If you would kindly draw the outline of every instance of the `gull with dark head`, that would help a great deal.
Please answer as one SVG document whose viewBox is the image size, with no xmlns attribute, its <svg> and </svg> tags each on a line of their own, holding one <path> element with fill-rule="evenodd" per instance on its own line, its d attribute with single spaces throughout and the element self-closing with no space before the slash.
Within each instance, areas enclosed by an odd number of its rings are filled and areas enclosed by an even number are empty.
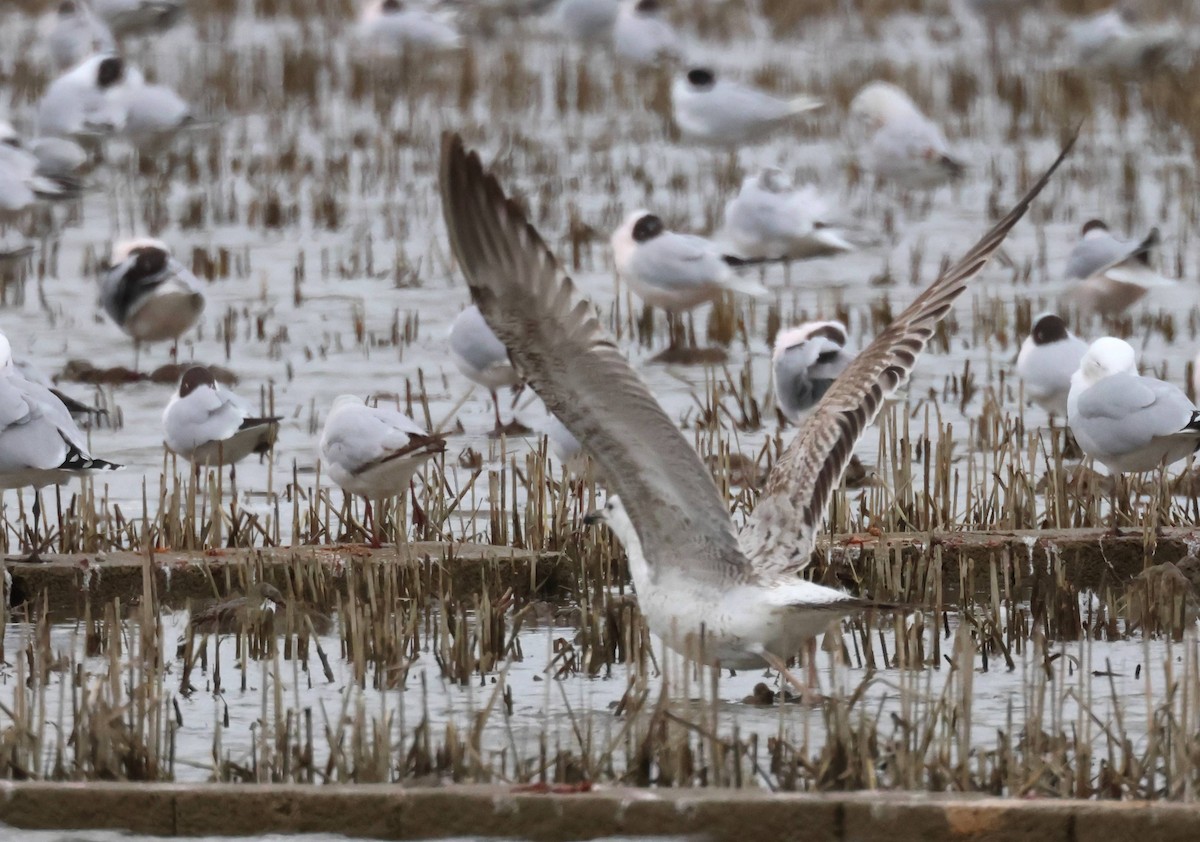
<svg viewBox="0 0 1200 842">
<path fill-rule="evenodd" d="M 50 83 L 38 104 L 37 119 L 38 136 L 77 139 L 109 136 L 123 128 L 127 118 L 127 106 L 124 96 L 130 86 L 141 83 L 142 77 L 136 69 L 129 67 L 123 58 L 114 54 L 97 54 L 87 58 Z"/>
<path fill-rule="evenodd" d="M 198 473 L 202 466 L 232 466 L 252 454 L 265 454 L 272 448 L 278 435 L 280 417 L 256 417 L 246 403 L 217 382 L 209 368 L 194 365 L 184 373 L 177 390 L 166 406 L 163 416 L 165 442 L 168 449 L 192 463 Z"/>
<path fill-rule="evenodd" d="M 1049 415 L 1065 417 L 1067 413 L 1067 399 L 1073 376 L 1088 348 L 1087 343 L 1069 331 L 1063 319 L 1054 313 L 1044 313 L 1036 318 L 1031 333 L 1024 341 L 1017 358 L 1017 372 L 1023 383 L 1026 397 L 1043 408 Z"/>
<path fill-rule="evenodd" d="M 683 58 L 683 49 L 678 36 L 664 15 L 661 0 L 622 0 L 615 21 L 613 31 L 613 49 L 618 58 L 635 66 L 653 66 L 664 62 Z"/>
<path fill-rule="evenodd" d="M 821 101 L 804 95 L 783 99 L 753 87 L 720 77 L 711 69 L 697 66 L 672 82 L 671 101 L 675 123 L 686 138 L 717 146 L 737 147 L 749 142 L 757 141 L 786 124 L 797 116 L 821 107 Z"/>
<path fill-rule="evenodd" d="M 411 49 L 433 51 L 459 49 L 464 43 L 458 28 L 444 17 L 428 9 L 414 5 L 408 0 L 374 0 L 364 8 L 360 21 L 360 34 L 366 42 L 381 52 L 398 54 Z"/>
<path fill-rule="evenodd" d="M 137 365 L 136 353 L 142 344 L 168 340 L 176 341 L 197 322 L 205 306 L 205 296 L 197 278 L 177 260 L 172 257 L 166 244 L 157 239 L 141 238 L 115 243 L 109 265 L 103 272 L 101 279 L 101 303 L 109 316 L 135 342 L 135 369 Z"/>
<path fill-rule="evenodd" d="M 756 281 L 739 276 L 733 269 L 760 262 L 728 255 L 713 241 L 703 237 L 669 230 L 661 218 L 643 209 L 631 212 L 610 238 L 616 272 L 646 304 L 666 310 L 671 317 L 670 352 L 677 351 L 681 343 L 680 326 L 675 318 L 678 314 L 719 299 L 728 292 L 760 297 L 767 294 L 766 288 Z"/>
<path fill-rule="evenodd" d="M 798 425 L 804 415 L 815 406 L 836 380 L 852 363 L 854 355 L 846 350 L 847 334 L 845 325 L 837 321 L 807 322 L 797 327 L 781 331 L 777 334 L 772 357 L 775 393 L 778 407 L 790 423 Z"/>
<path fill-rule="evenodd" d="M 518 372 L 595 460 L 615 499 L 595 516 L 612 524 L 628 553 L 640 604 L 650 629 L 673 648 L 693 658 L 731 668 L 770 664 L 803 690 L 803 685 L 787 671 L 786 660 L 833 620 L 875 603 L 799 578 L 813 551 L 815 536 L 860 435 L 878 413 L 885 396 L 906 378 L 939 322 L 993 254 L 1066 155 L 1066 151 L 1013 209 L 885 328 L 824 395 L 813 416 L 773 468 L 758 505 L 740 536 L 706 466 L 602 327 L 592 304 L 578 295 L 541 238 L 474 153 L 467 153 L 459 136 L 443 138 L 440 185 L 451 246 L 477 306 L 507 350 Z"/>
<path fill-rule="evenodd" d="M 1155 227 L 1141 241 L 1126 241 L 1116 238 L 1102 220 L 1092 219 L 1083 225 L 1080 239 L 1073 248 L 1068 258 L 1064 276 L 1073 285 L 1066 295 L 1066 300 L 1077 305 L 1084 314 L 1119 315 L 1155 288 L 1176 286 L 1176 282 L 1165 277 L 1152 268 L 1153 254 L 1160 241 L 1159 231 Z"/>
</svg>

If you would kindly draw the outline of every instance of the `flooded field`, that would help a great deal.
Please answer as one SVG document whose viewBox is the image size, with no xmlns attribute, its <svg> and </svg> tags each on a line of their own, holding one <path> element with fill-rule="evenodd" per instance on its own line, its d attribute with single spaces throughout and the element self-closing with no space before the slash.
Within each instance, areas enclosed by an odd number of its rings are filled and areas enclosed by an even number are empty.
<svg viewBox="0 0 1200 842">
<path fill-rule="evenodd" d="M 521 603 L 487 580 L 472 602 L 421 589 L 377 564 L 345 564 L 333 583 L 292 575 L 277 583 L 288 598 L 266 631 L 255 600 L 222 637 L 186 650 L 188 612 L 165 611 L 153 593 L 51 619 L 32 604 L 6 614 L 0 682 L 0 772 L 10 777 L 273 781 L 460 781 L 760 786 L 791 791 L 875 787 L 1094 797 L 1193 798 L 1200 672 L 1192 569 L 1081 593 L 1062 564 L 1039 591 L 998 558 L 989 592 L 945 598 L 939 571 L 865 570 L 874 595 L 922 609 L 856 619 L 831 630 L 815 657 L 823 705 L 771 705 L 776 674 L 689 668 L 648 634 L 632 607 L 619 549 L 581 520 L 601 496 L 591 472 L 569 477 L 540 435 L 549 417 L 529 391 L 499 400 L 535 432 L 493 440 L 490 395 L 464 378 L 448 357 L 448 326 L 470 299 L 447 244 L 436 180 L 441 132 L 460 131 L 518 197 L 668 412 L 713 467 L 736 519 L 754 507 L 759 483 L 790 436 L 771 397 L 771 343 L 778 329 L 815 317 L 844 319 L 859 349 L 1019 196 L 1081 123 L 1075 154 L 946 321 L 903 392 L 857 447 L 868 478 L 835 496 L 827 532 L 1017 529 L 1108 525 L 1105 478 L 1079 471 L 1041 409 L 1025 406 L 1013 361 L 1035 313 L 1059 308 L 1081 336 L 1123 335 L 1139 350 L 1143 370 L 1188 388 L 1200 330 L 1195 151 L 1200 132 L 1194 93 L 1169 73 L 1132 83 L 1101 78 L 1076 68 L 1066 29 L 1100 4 L 1060 0 L 995 33 L 955 2 L 785 3 L 675 2 L 670 11 L 696 61 L 781 93 L 816 95 L 826 106 L 762 143 L 730 152 L 683 142 L 669 117 L 670 68 L 633 70 L 604 50 L 565 41 L 550 18 L 519 14 L 480 24 L 482 4 L 464 4 L 468 48 L 455 54 L 379 57 L 360 47 L 350 2 L 223 0 L 193 5 L 179 27 L 128 44 L 128 58 L 193 105 L 203 123 L 153 154 L 110 141 L 79 199 L 2 233 L 4 246 L 31 241 L 34 255 L 5 285 L 0 327 L 15 349 L 79 399 L 97 399 L 109 415 L 88 431 L 93 452 L 126 469 L 46 496 L 54 551 L 205 549 L 367 540 L 361 500 L 347 508 L 316 459 L 319 431 L 337 395 L 380 396 L 448 437 L 447 450 L 419 472 L 406 508 L 385 515 L 388 539 L 471 541 L 566 553 L 580 563 L 577 588 Z M 688 318 L 698 343 L 726 351 L 718 366 L 653 363 L 668 342 L 666 321 L 615 280 L 607 237 L 633 208 L 650 208 L 675 229 L 713 234 L 744 175 L 775 165 L 824 192 L 861 248 L 843 256 L 754 269 L 771 295 L 704 306 Z M 164 449 L 161 414 L 177 382 L 101 382 L 85 368 L 133 367 L 134 347 L 98 306 L 98 270 L 116 239 L 158 236 L 203 280 L 206 312 L 178 346 L 179 361 L 219 365 L 233 374 L 239 394 L 284 420 L 273 454 L 238 465 L 235 493 L 225 476 L 199 480 Z M 862 168 L 846 107 L 870 79 L 898 82 L 944 130 L 967 172 L 957 185 L 915 195 L 877 184 Z M 1098 216 L 1130 238 L 1161 229 L 1160 270 L 1177 281 L 1107 321 L 1062 309 L 1066 260 L 1084 222 Z M 32 129 L 35 104 L 53 77 L 44 40 L 54 3 L 0 10 L 0 106 L 19 129 Z M 1121 512 L 1122 525 L 1191 525 L 1199 512 L 1189 464 L 1136 486 L 1140 513 Z M 31 494 L 6 490 L 3 513 L 8 551 L 17 552 Z M 1147 3 L 1147 12 L 1196 25 L 1200 6 Z M 168 342 L 140 349 L 143 372 L 171 362 Z M 244 590 L 260 573 L 250 558 L 234 584 Z"/>
</svg>

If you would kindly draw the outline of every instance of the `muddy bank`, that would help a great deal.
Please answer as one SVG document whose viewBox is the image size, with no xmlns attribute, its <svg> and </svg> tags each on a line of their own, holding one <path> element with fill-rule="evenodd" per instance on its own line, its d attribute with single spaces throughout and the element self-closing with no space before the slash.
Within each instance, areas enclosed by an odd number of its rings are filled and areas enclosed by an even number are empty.
<svg viewBox="0 0 1200 842">
<path fill-rule="evenodd" d="M 403 548 L 373 549 L 360 545 L 193 552 L 120 553 L 49 556 L 41 563 L 6 562 L 12 581 L 10 604 L 46 599 L 54 612 L 81 612 L 86 601 L 95 605 L 119 598 L 126 603 L 142 594 L 147 573 L 162 603 L 172 608 L 242 588 L 247 570 L 284 587 L 287 579 L 305 579 L 314 586 L 346 588 L 358 573 L 376 566 L 395 566 L 402 582 L 430 594 L 460 597 L 476 593 L 484 580 L 519 597 L 562 598 L 576 589 L 580 575 L 579 562 L 562 553 L 543 553 L 480 544 L 417 542 Z M 1063 576 L 1080 588 L 1129 581 L 1151 564 L 1180 560 L 1200 541 L 1193 529 L 1170 529 L 1159 537 L 1132 531 L 1116 537 L 1101 529 L 836 536 L 821 542 L 814 558 L 817 579 L 849 587 L 857 583 L 908 593 L 939 574 L 946 593 L 956 593 L 968 587 L 980 593 L 991 586 L 994 568 L 1004 582 L 1021 590 L 1034 587 L 1042 580 Z"/>
<path fill-rule="evenodd" d="M 305 786 L 6 783 L 0 801 L 0 822 L 24 829 L 114 828 L 170 836 L 255 835 L 270 833 L 341 833 L 355 838 L 416 839 L 474 836 L 555 841 L 617 836 L 681 836 L 709 840 L 743 840 L 751 827 L 756 838 L 915 842 L 919 840 L 1041 840 L 1045 842 L 1108 842 L 1150 836 L 1162 842 L 1195 839 L 1200 832 L 1200 812 L 1183 804 L 1032 800 L 867 793 L 811 796 L 722 789 L 688 790 L 634 790 L 617 788 L 575 793 L 530 791 L 523 787 L 477 786 L 405 789 L 391 785 Z"/>
</svg>

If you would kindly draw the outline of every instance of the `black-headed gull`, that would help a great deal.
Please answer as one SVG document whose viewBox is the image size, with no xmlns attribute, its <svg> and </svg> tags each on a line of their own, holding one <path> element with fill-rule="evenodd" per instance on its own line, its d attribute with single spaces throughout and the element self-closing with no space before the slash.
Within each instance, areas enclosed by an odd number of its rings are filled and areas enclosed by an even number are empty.
<svg viewBox="0 0 1200 842">
<path fill-rule="evenodd" d="M 781 411 L 788 421 L 798 425 L 805 414 L 814 407 L 854 359 L 854 355 L 846 350 L 847 334 L 845 325 L 837 321 L 817 321 L 780 331 L 775 338 L 772 360 L 776 401 Z"/>
<path fill-rule="evenodd" d="M 35 491 L 33 506 L 33 526 L 30 532 L 30 560 L 36 560 L 42 547 L 38 534 L 40 518 L 40 489 L 48 485 L 64 484 L 74 478 L 119 469 L 120 465 L 91 456 L 86 438 L 61 400 L 48 389 L 23 377 L 15 367 L 9 340 L 0 333 L 0 488 L 34 487 Z"/>
<path fill-rule="evenodd" d="M 117 48 L 115 39 L 107 24 L 95 14 L 84 0 L 62 0 L 57 9 L 54 24 L 47 36 L 47 44 L 56 67 L 60 70 L 67 70 L 90 56 L 100 53 L 114 53 Z"/>
<path fill-rule="evenodd" d="M 734 147 L 760 139 L 800 115 L 821 107 L 820 101 L 805 95 L 785 99 L 737 82 L 718 77 L 710 68 L 693 68 L 675 80 L 671 88 L 671 100 L 674 120 L 684 137 L 709 144 Z"/>
<path fill-rule="evenodd" d="M 1063 319 L 1051 312 L 1037 316 L 1030 334 L 1023 342 L 1017 358 L 1017 372 L 1023 383 L 1025 396 L 1045 410 L 1049 415 L 1065 417 L 1067 413 L 1067 399 L 1070 391 L 1072 378 L 1088 348 L 1087 343 L 1069 331 Z"/>
<path fill-rule="evenodd" d="M 177 390 L 168 402 L 162 417 L 166 445 L 169 450 L 192 463 L 198 472 L 202 466 L 224 467 L 233 465 L 252 454 L 265 454 L 272 448 L 278 436 L 280 417 L 257 417 L 248 405 L 217 381 L 209 368 L 194 365 L 184 373 Z"/>
<path fill-rule="evenodd" d="M 740 257 L 797 260 L 829 256 L 854 250 L 854 246 L 828 220 L 829 206 L 813 184 L 798 189 L 786 174 L 775 168 L 765 168 L 757 174 L 746 177 L 737 196 L 726 203 L 722 236 L 728 239 Z"/>
<path fill-rule="evenodd" d="M 815 536 L 860 435 L 879 412 L 884 398 L 904 379 L 954 301 L 982 269 L 1066 155 L 1067 149 L 1033 189 L 957 263 L 947 269 L 857 357 L 817 406 L 813 416 L 772 469 L 764 493 L 740 536 L 704 462 L 601 326 L 592 305 L 580 297 L 539 236 L 474 153 L 467 153 L 457 135 L 444 137 L 439 182 L 451 247 L 476 303 L 526 381 L 597 462 L 612 495 L 592 519 L 607 522 L 626 549 L 641 610 L 651 630 L 688 657 L 736 669 L 769 664 L 804 691 L 808 689 L 787 670 L 786 660 L 836 619 L 873 603 L 802 579 L 797 573 L 810 562 Z"/>
<path fill-rule="evenodd" d="M 118 37 L 149 34 L 168 30 L 179 21 L 185 10 L 185 0 L 93 0 L 95 11 Z"/>
<path fill-rule="evenodd" d="M 460 312 L 452 322 L 448 335 L 448 342 L 452 360 L 461 373 L 470 380 L 488 390 L 493 404 L 495 424 L 491 436 L 524 434 L 530 432 L 529 428 L 515 419 L 507 424 L 502 423 L 499 406 L 498 391 L 504 388 L 519 389 L 523 384 L 508 358 L 507 350 L 491 330 L 477 308 L 473 304 Z"/>
<path fill-rule="evenodd" d="M 613 49 L 618 58 L 635 66 L 652 66 L 663 62 L 682 58 L 683 50 L 679 37 L 663 13 L 662 3 L 658 0 L 622 0 L 613 27 Z"/>
<path fill-rule="evenodd" d="M 361 37 L 378 50 L 386 52 L 398 52 L 413 48 L 431 50 L 457 49 L 463 45 L 462 37 L 456 26 L 446 18 L 425 8 L 415 7 L 406 0 L 372 0 L 363 10 L 360 20 L 359 29 Z"/>
<path fill-rule="evenodd" d="M 445 449 L 445 439 L 424 430 L 409 417 L 395 409 L 379 406 L 368 406 L 357 396 L 343 395 L 336 399 L 325 422 L 319 444 L 319 451 L 324 469 L 330 478 L 347 493 L 364 497 L 369 505 L 405 493 L 416 471 L 430 458 Z M 379 544 L 378 523 L 373 523 L 375 544 Z"/>
<path fill-rule="evenodd" d="M 169 340 L 175 341 L 198 321 L 205 305 L 205 295 L 197 278 L 173 256 L 164 241 L 148 238 L 138 238 L 114 244 L 109 266 L 102 271 L 100 298 L 104 310 L 125 333 L 134 339 L 136 350 L 141 344 Z"/>
<path fill-rule="evenodd" d="M 905 189 L 931 189 L 961 177 L 966 168 L 952 153 L 942 131 L 920 111 L 906 92 L 891 83 L 874 81 L 864 86 L 852 100 L 850 110 L 853 116 L 865 122 L 869 135 L 862 156 L 863 165 L 878 178 L 893 182 Z"/>
<path fill-rule="evenodd" d="M 1123 241 L 1114 237 L 1103 220 L 1093 219 L 1084 224 L 1080 238 L 1069 255 L 1064 275 L 1073 285 L 1066 295 L 1066 300 L 1076 305 L 1086 314 L 1119 315 L 1155 287 L 1174 287 L 1178 283 L 1163 276 L 1152 267 L 1153 254 L 1160 241 L 1159 229 L 1153 229 L 1141 241 Z"/>
<path fill-rule="evenodd" d="M 111 54 L 98 54 L 85 59 L 50 83 L 39 102 L 37 116 L 37 132 L 39 136 L 75 138 L 111 135 L 124 127 L 127 116 L 127 106 L 123 94 L 129 85 L 142 83 L 141 73 L 128 66 L 124 58 Z"/>
</svg>

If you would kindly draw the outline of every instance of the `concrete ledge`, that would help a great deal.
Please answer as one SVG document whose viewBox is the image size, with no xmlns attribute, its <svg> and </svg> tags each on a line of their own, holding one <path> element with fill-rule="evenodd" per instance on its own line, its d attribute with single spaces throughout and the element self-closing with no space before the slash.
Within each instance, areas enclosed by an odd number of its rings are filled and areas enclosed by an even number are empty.
<svg viewBox="0 0 1200 842">
<path fill-rule="evenodd" d="M 17 828 L 75 830 L 101 828 L 170 836 L 233 835 L 322 832 L 383 839 L 441 838 L 466 835 L 559 842 L 617 835 L 689 835 L 718 842 L 748 839 L 907 842 L 958 840 L 965 842 L 1121 842 L 1152 839 L 1156 842 L 1190 842 L 1200 837 L 1200 807 L 1173 803 L 998 799 L 984 797 L 872 792 L 822 795 L 773 794 L 752 790 L 654 790 L 603 788 L 584 793 L 539 793 L 506 786 L 454 786 L 410 789 L 389 785 L 327 786 L 0 782 L 0 822 Z"/>
</svg>

